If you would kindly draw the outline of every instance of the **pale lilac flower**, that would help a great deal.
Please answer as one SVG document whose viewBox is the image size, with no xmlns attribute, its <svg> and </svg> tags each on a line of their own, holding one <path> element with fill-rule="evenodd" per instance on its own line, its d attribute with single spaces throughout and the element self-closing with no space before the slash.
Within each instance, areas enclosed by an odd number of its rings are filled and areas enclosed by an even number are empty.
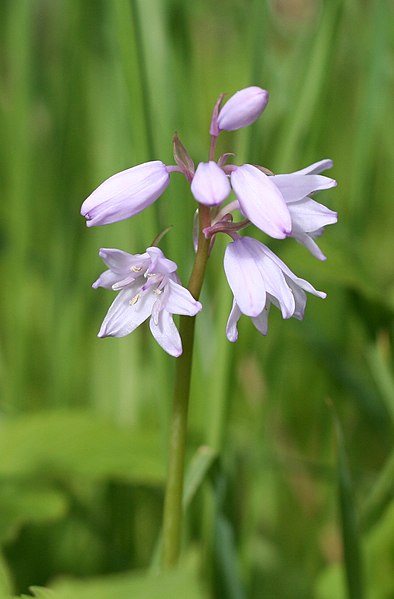
<svg viewBox="0 0 394 599">
<path fill-rule="evenodd" d="M 101 184 L 82 204 L 81 213 L 87 220 L 87 226 L 103 225 L 120 221 L 135 215 L 153 203 L 166 189 L 170 181 L 169 172 L 165 164 L 160 161 L 151 161 L 133 167 L 112 176 Z"/>
<path fill-rule="evenodd" d="M 230 131 L 239 129 L 248 126 L 257 120 L 268 103 L 269 95 L 267 91 L 256 86 L 252 86 L 243 89 L 235 93 L 220 110 L 217 119 L 217 124 L 218 130 L 225 130 Z"/>
<path fill-rule="evenodd" d="M 236 341 L 238 336 L 237 323 L 242 313 L 252 318 L 253 324 L 263 335 L 267 334 L 268 323 L 268 312 L 271 304 L 277 306 L 285 319 L 292 317 L 303 319 L 306 302 L 306 291 L 322 298 L 327 295 L 323 292 L 318 291 L 306 281 L 298 277 L 267 247 L 259 241 L 246 236 L 237 238 L 227 246 L 224 261 L 224 267 L 227 279 L 234 296 L 233 306 L 229 316 L 226 331 L 227 336 L 230 341 Z"/>
<path fill-rule="evenodd" d="M 322 160 L 294 173 L 272 176 L 271 179 L 283 195 L 290 213 L 292 226 L 291 236 L 304 245 L 317 259 L 326 260 L 325 256 L 314 240 L 322 234 L 326 225 L 337 223 L 337 213 L 310 198 L 309 194 L 317 191 L 331 188 L 336 186 L 336 180 L 319 174 L 323 171 L 332 167 L 332 160 Z"/>
<path fill-rule="evenodd" d="M 230 183 L 227 176 L 215 161 L 210 161 L 207 163 L 200 163 L 192 179 L 191 188 L 192 193 L 198 202 L 210 206 L 215 206 L 223 202 L 227 197 L 231 190 Z"/>
<path fill-rule="evenodd" d="M 176 274 L 177 265 L 165 257 L 160 249 L 156 247 L 149 247 L 144 254 L 133 255 L 117 249 L 100 249 L 100 256 L 109 268 L 98 278 L 93 287 L 102 287 L 111 288 L 119 293 L 109 309 L 98 334 L 99 337 L 122 337 L 132 332 L 142 323 L 150 317 L 150 329 L 156 340 L 167 353 L 176 357 L 182 353 L 182 345 L 179 333 L 173 321 L 172 314 L 195 316 L 201 309 L 201 304 L 193 298 L 189 291 L 181 285 Z"/>
</svg>

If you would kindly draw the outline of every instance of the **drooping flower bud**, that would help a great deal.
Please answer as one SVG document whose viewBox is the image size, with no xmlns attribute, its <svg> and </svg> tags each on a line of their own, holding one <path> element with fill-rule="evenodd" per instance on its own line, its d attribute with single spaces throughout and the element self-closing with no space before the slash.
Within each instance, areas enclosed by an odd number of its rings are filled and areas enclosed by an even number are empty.
<svg viewBox="0 0 394 599">
<path fill-rule="evenodd" d="M 226 199 L 231 190 L 230 184 L 227 176 L 214 160 L 207 163 L 199 163 L 191 184 L 191 191 L 198 202 L 210 206 L 216 206 Z"/>
<path fill-rule="evenodd" d="M 217 119 L 217 123 L 219 130 L 226 130 L 230 131 L 245 127 L 253 123 L 260 116 L 268 102 L 269 96 L 267 91 L 256 86 L 251 86 L 235 93 L 227 102 L 220 111 Z"/>
<path fill-rule="evenodd" d="M 104 225 L 120 221 L 133 216 L 152 204 L 166 189 L 170 181 L 169 173 L 165 164 L 160 161 L 151 161 L 133 167 L 112 176 L 101 184 L 82 204 L 81 213 L 87 220 L 87 226 Z"/>
</svg>

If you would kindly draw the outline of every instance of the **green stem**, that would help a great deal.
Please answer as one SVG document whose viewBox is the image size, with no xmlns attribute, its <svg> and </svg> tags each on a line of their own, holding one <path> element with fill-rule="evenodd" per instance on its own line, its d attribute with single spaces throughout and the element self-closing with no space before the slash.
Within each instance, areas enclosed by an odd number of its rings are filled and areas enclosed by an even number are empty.
<svg viewBox="0 0 394 599">
<path fill-rule="evenodd" d="M 176 565 L 180 553 L 182 529 L 182 505 L 184 470 L 187 427 L 187 416 L 190 391 L 195 323 L 195 317 L 180 316 L 180 333 L 183 345 L 183 354 L 177 359 L 176 368 L 176 375 L 170 435 L 168 470 L 163 519 L 163 541 L 162 566 L 167 569 Z M 204 227 L 209 225 L 210 217 L 209 207 L 199 205 L 199 237 L 198 248 L 188 288 L 195 299 L 199 300 L 209 253 L 209 240 L 205 239 L 202 231 Z"/>
</svg>

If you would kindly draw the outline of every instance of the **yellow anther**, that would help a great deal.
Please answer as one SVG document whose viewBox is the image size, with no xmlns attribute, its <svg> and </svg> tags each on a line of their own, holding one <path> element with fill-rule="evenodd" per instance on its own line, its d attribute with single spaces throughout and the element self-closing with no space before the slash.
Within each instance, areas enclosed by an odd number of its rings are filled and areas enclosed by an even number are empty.
<svg viewBox="0 0 394 599">
<path fill-rule="evenodd" d="M 138 301 L 140 299 L 140 295 L 139 293 L 135 295 L 129 302 L 130 305 L 135 305 Z"/>
</svg>

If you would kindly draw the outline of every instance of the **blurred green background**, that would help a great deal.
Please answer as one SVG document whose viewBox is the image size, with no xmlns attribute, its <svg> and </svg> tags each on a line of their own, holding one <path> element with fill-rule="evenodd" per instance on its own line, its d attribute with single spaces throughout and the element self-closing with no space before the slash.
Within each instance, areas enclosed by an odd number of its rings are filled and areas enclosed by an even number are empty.
<svg viewBox="0 0 394 599">
<path fill-rule="evenodd" d="M 392 350 L 394 297 L 393 249 L 394 121 L 393 3 L 383 0 L 133 0 L 2 0 L 0 8 L 0 176 L 1 180 L 0 261 L 2 275 L 0 359 L 0 597 L 28 594 L 30 585 L 55 589 L 34 591 L 39 598 L 78 599 L 175 597 L 233 599 L 392 599 L 394 595 L 394 383 Z M 227 342 L 224 329 L 232 298 L 222 270 L 223 242 L 216 243 L 202 297 L 204 310 L 198 317 L 190 417 L 185 556 L 178 570 L 156 579 L 152 557 L 160 528 L 168 426 L 175 361 L 157 347 L 146 326 L 124 339 L 96 339 L 96 334 L 113 297 L 109 291 L 89 287 L 103 269 L 97 249 L 116 246 L 132 253 L 143 252 L 161 229 L 173 224 L 161 247 L 179 265 L 180 277 L 186 282 L 193 257 L 191 230 L 195 205 L 185 180 L 176 175 L 162 198 L 142 214 L 112 226 L 87 229 L 79 212 L 80 204 L 98 184 L 113 173 L 154 158 L 173 164 L 171 138 L 176 130 L 196 162 L 207 159 L 210 112 L 220 92 L 233 92 L 252 83 L 270 90 L 270 102 L 260 121 L 241 132 L 222 134 L 221 150 L 236 152 L 236 161 L 260 163 L 277 172 L 290 172 L 323 158 L 332 157 L 338 188 L 319 194 L 319 200 L 339 212 L 339 224 L 328 228 L 320 243 L 329 259 L 320 264 L 292 239 L 270 245 L 295 272 L 329 294 L 325 302 L 310 296 L 304 321 L 282 321 L 276 310 L 271 310 L 268 337 L 262 338 L 245 317 L 237 344 Z"/>
</svg>

